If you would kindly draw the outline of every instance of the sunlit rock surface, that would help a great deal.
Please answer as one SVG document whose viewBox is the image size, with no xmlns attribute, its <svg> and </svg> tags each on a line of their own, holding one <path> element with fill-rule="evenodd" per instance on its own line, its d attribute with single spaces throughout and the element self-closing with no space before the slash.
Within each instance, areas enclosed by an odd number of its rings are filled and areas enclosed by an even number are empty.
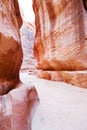
<svg viewBox="0 0 87 130">
<path fill-rule="evenodd" d="M 31 130 L 31 126 L 32 118 L 35 108 L 38 102 L 38 96 L 36 91 L 34 87 L 32 86 L 25 85 L 23 84 L 19 84 L 18 88 L 16 88 L 10 91 L 7 95 L 1 96 L 0 97 L 0 130 Z"/>
<path fill-rule="evenodd" d="M 19 71 L 22 61 L 22 52 L 21 45 L 19 28 L 20 28 L 22 24 L 22 20 L 20 15 L 19 8 L 17 0 L 0 0 L 0 94 L 4 94 L 8 92 L 10 90 L 14 88 L 19 82 Z"/>
<path fill-rule="evenodd" d="M 20 32 L 21 34 L 21 42 L 23 50 L 23 62 L 21 68 L 22 73 L 23 71 L 27 71 L 35 69 L 35 61 L 33 48 L 34 46 L 34 40 L 35 32 L 35 28 L 33 23 L 25 22 L 24 22 L 22 27 L 21 28 Z"/>
<path fill-rule="evenodd" d="M 33 0 L 33 7 L 35 14 L 36 33 L 35 37 L 34 54 L 37 60 L 37 68 L 40 68 L 46 70 L 86 70 L 87 68 L 87 13 L 82 0 L 73 0 L 74 1 L 68 0 L 55 0 L 57 1 L 50 0 L 46 0 L 42 1 L 38 0 Z"/>
</svg>

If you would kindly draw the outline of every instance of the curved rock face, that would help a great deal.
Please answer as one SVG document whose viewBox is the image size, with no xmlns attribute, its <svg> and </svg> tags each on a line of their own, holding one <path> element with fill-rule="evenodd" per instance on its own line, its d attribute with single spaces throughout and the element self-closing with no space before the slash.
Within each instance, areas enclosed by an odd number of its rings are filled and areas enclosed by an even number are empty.
<svg viewBox="0 0 87 130">
<path fill-rule="evenodd" d="M 83 4 L 86 11 L 87 11 L 87 0 L 83 0 Z"/>
<path fill-rule="evenodd" d="M 34 50 L 34 54 L 37 60 L 37 68 L 40 68 L 46 70 L 86 70 L 87 68 L 87 13 L 82 0 L 73 0 L 74 1 L 66 0 L 55 0 L 57 1 L 49 0 L 43 0 L 45 1 L 37 0 L 33 0 L 33 8 L 35 13 L 36 19 L 35 17 L 36 31 L 35 41 Z M 86 0 L 85 3 L 86 5 Z"/>
<path fill-rule="evenodd" d="M 38 96 L 36 91 L 34 87 L 33 86 L 29 86 L 22 84 L 20 84 L 19 87 L 12 90 L 7 94 L 3 96 L 0 96 L 0 130 L 31 130 L 31 127 L 32 115 L 34 111 L 36 104 L 37 106 L 38 100 Z"/>
<path fill-rule="evenodd" d="M 9 90 L 14 88 L 19 82 L 19 71 L 22 61 L 22 51 L 20 37 L 19 26 L 20 28 L 22 24 L 22 20 L 20 15 L 19 8 L 17 0 L 16 1 L 10 0 L 0 0 L 0 94 L 4 94 L 8 92 Z"/>
<path fill-rule="evenodd" d="M 36 87 L 24 85 L 23 83 L 20 83 L 19 72 L 22 61 L 22 57 L 23 57 L 21 45 L 20 34 L 19 28 L 20 28 L 22 24 L 22 20 L 20 14 L 18 3 L 18 1 L 16 0 L 0 0 L 0 130 L 31 130 L 31 127 L 32 115 L 34 111 L 36 104 L 38 101 L 38 95 L 35 88 Z"/>
</svg>

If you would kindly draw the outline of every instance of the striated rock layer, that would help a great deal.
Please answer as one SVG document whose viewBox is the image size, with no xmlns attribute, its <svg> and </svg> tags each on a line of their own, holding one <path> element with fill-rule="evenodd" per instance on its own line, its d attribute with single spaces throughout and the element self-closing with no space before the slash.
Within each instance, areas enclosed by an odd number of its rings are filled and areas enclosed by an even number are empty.
<svg viewBox="0 0 87 130">
<path fill-rule="evenodd" d="M 22 24 L 22 20 L 20 14 L 18 3 L 18 1 L 16 0 L 0 0 L 0 94 L 4 94 L 6 93 L 10 90 L 14 88 L 19 82 L 19 71 L 22 61 L 22 52 L 21 45 L 19 28 L 20 28 Z"/>
<path fill-rule="evenodd" d="M 62 81 L 73 85 L 76 86 L 84 88 L 87 88 L 87 71 L 39 71 L 37 75 L 39 76 L 37 77 L 43 78 L 48 80 L 57 81 Z"/>
<path fill-rule="evenodd" d="M 22 73 L 23 71 L 26 72 L 24 71 L 34 70 L 35 68 L 35 60 L 33 50 L 34 43 L 34 39 L 35 33 L 34 35 L 35 30 L 34 32 L 35 29 L 33 24 L 28 22 L 24 22 L 22 26 L 20 31 L 21 35 L 21 42 L 23 50 L 23 60 L 21 68 Z"/>
<path fill-rule="evenodd" d="M 38 102 L 38 96 L 36 91 L 34 87 L 32 86 L 29 87 L 29 86 L 22 84 L 21 83 L 18 87 L 18 88 L 11 90 L 7 95 L 1 96 L 0 97 L 0 130 L 31 130 L 32 115 Z"/>
<path fill-rule="evenodd" d="M 87 68 L 87 18 L 86 5 L 86 1 L 82 0 L 72 0 L 55 0 L 57 1 L 49 0 L 42 0 L 44 1 L 38 0 L 33 0 L 33 7 L 35 14 L 36 33 L 35 37 L 34 54 L 37 60 L 37 68 L 40 68 L 44 70 L 86 70 Z"/>
</svg>

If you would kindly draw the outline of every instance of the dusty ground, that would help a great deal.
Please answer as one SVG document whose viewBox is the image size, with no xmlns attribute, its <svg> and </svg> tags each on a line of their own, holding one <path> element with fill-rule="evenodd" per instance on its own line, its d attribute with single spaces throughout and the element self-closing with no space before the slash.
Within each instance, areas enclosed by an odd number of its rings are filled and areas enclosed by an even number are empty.
<svg viewBox="0 0 87 130">
<path fill-rule="evenodd" d="M 21 29 L 22 40 L 22 44 L 24 55 L 24 57 L 23 64 L 22 64 L 20 76 L 23 83 L 24 82 L 26 84 L 31 84 L 35 85 L 37 91 L 39 96 L 40 102 L 37 107 L 35 113 L 33 117 L 32 124 L 32 130 L 87 130 L 87 89 L 80 88 L 66 83 L 54 81 L 44 80 L 46 79 L 40 79 L 31 74 L 35 73 L 33 71 L 33 70 L 35 67 L 35 60 L 33 54 L 33 48 L 34 36 L 34 32 L 31 27 L 30 25 L 25 23 L 25 24 Z"/>
<path fill-rule="evenodd" d="M 33 119 L 32 124 L 32 130 L 87 130 L 87 89 L 79 88 L 80 87 L 75 87 L 71 85 L 61 82 L 47 81 L 49 80 L 40 79 L 32 75 L 30 75 L 26 72 L 27 73 L 22 73 L 20 74 L 21 78 L 22 81 L 27 84 L 31 84 L 35 85 L 36 88 L 39 96 L 40 102 L 36 109 Z"/>
</svg>

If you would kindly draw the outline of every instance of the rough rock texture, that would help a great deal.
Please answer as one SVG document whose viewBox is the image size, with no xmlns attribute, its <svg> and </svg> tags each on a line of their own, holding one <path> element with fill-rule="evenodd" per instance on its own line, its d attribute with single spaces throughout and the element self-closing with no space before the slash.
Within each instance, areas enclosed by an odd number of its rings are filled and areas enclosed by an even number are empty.
<svg viewBox="0 0 87 130">
<path fill-rule="evenodd" d="M 35 29 L 34 24 L 28 22 L 24 22 L 22 27 L 21 28 L 20 33 L 21 31 L 21 42 L 23 50 L 23 60 L 21 68 L 22 73 L 23 71 L 26 72 L 24 71 L 34 70 L 35 68 L 35 62 L 34 53 L 33 49 L 34 43 Z"/>
<path fill-rule="evenodd" d="M 34 50 L 34 54 L 37 60 L 37 68 L 40 68 L 46 70 L 86 70 L 87 68 L 87 16 L 86 7 L 86 1 L 79 0 L 55 0 L 57 1 L 49 0 L 43 0 L 45 1 L 37 0 L 33 0 L 33 7 L 35 14 L 36 33 L 35 40 Z"/>
<path fill-rule="evenodd" d="M 22 20 L 20 14 L 18 3 L 18 1 L 16 0 L 0 0 L 0 95 L 4 95 L 2 96 L 0 96 L 0 130 L 31 130 L 31 127 L 32 115 L 34 111 L 36 104 L 38 101 L 38 95 L 35 88 L 33 86 L 29 86 L 25 85 L 20 82 L 19 73 L 22 61 L 22 57 L 23 57 L 21 45 L 20 32 L 19 30 L 22 24 Z"/>
<path fill-rule="evenodd" d="M 0 94 L 4 94 L 8 92 L 9 90 L 14 88 L 19 82 L 19 71 L 22 61 L 22 51 L 20 41 L 20 37 L 19 26 L 20 28 L 22 24 L 22 20 L 20 14 L 17 0 L 0 0 Z"/>
<path fill-rule="evenodd" d="M 21 16 L 19 6 L 18 0 L 13 0 L 13 5 L 15 10 L 14 14 L 15 12 L 18 23 L 19 28 L 20 28 L 23 22 Z"/>
<path fill-rule="evenodd" d="M 31 127 L 32 115 L 38 102 L 38 96 L 36 91 L 34 87 L 32 86 L 29 87 L 29 86 L 22 84 L 21 84 L 17 87 L 19 88 L 16 88 L 10 91 L 7 95 L 1 96 L 0 97 L 0 130 L 31 130 Z"/>
<path fill-rule="evenodd" d="M 57 81 L 62 81 L 76 86 L 84 88 L 87 88 L 87 71 L 39 71 L 37 75 L 39 76 L 37 77 L 43 78 L 48 80 Z"/>
</svg>

